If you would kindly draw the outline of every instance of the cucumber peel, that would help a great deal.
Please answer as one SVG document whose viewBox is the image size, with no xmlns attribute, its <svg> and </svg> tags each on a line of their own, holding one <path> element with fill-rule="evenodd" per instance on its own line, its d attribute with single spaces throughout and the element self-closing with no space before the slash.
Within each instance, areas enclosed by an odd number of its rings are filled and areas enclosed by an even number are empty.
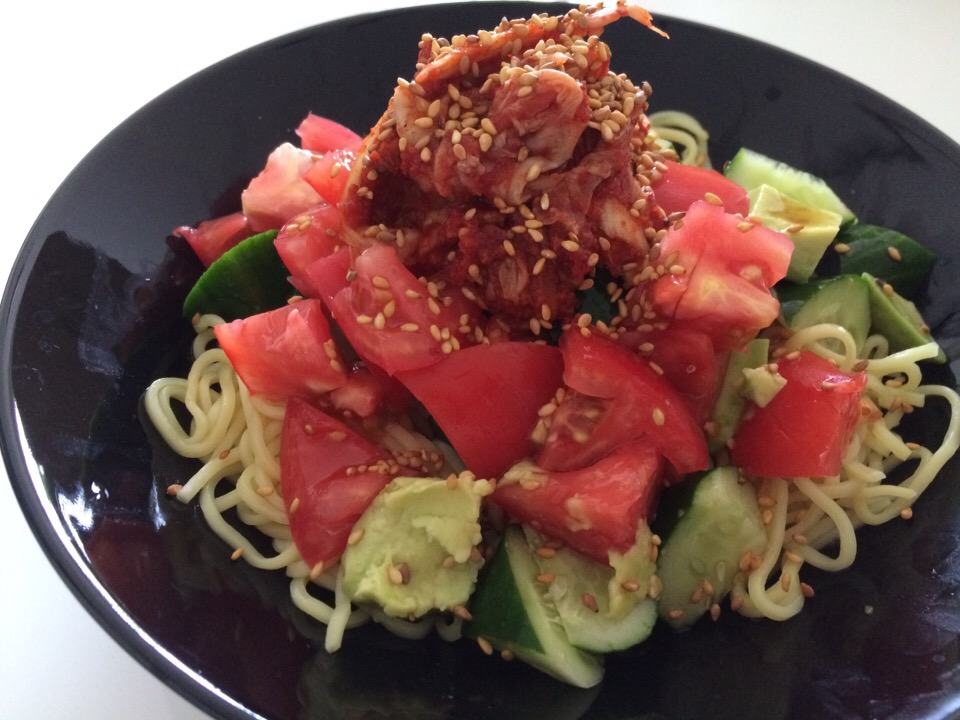
<svg viewBox="0 0 960 720">
<path fill-rule="evenodd" d="M 723 465 L 697 479 L 687 506 L 678 513 L 680 519 L 666 518 L 667 523 L 675 519 L 675 524 L 661 546 L 658 561 L 658 574 L 663 586 L 659 601 L 659 617 L 676 629 L 690 626 L 705 613 L 712 604 L 720 601 L 730 592 L 739 569 L 740 558 L 748 551 L 761 555 L 768 543 L 753 484 L 741 482 L 737 468 Z"/>
<path fill-rule="evenodd" d="M 854 222 L 856 217 L 823 179 L 747 148 L 741 148 L 728 164 L 724 175 L 749 191 L 765 184 L 772 186 L 788 197 L 811 207 L 830 211 L 841 216 L 844 224 Z"/>
<path fill-rule="evenodd" d="M 889 343 L 889 351 L 893 353 L 934 342 L 930 330 L 914 303 L 896 293 L 889 284 L 872 276 L 868 273 L 862 273 L 862 279 L 867 280 L 872 327 L 874 331 L 885 336 Z M 946 356 L 941 348 L 932 361 L 938 363 L 946 363 Z"/>
<path fill-rule="evenodd" d="M 535 551 L 544 545 L 544 538 L 525 525 L 525 532 L 541 576 L 553 578 L 547 585 L 546 597 L 554 604 L 568 640 L 575 647 L 590 652 L 605 653 L 623 650 L 641 643 L 650 635 L 657 620 L 657 603 L 647 595 L 651 578 L 656 570 L 652 554 L 652 534 L 646 524 L 642 523 L 638 531 L 636 544 L 624 554 L 612 553 L 617 568 L 596 561 L 567 548 L 559 548 L 553 555 L 541 556 Z M 623 587 L 630 580 L 635 588 L 626 592 Z"/>
<path fill-rule="evenodd" d="M 798 330 L 822 323 L 832 323 L 843 327 L 852 335 L 859 355 L 872 325 L 868 282 L 859 275 L 840 275 L 823 281 L 798 285 L 778 286 L 777 291 L 781 306 L 781 314 L 789 328 Z M 843 353 L 843 347 L 830 349 Z"/>
<path fill-rule="evenodd" d="M 603 669 L 600 659 L 576 648 L 569 642 L 554 604 L 546 595 L 546 585 L 537 581 L 540 571 L 523 531 L 519 526 L 510 525 L 506 529 L 496 553 L 479 580 L 468 607 L 471 618 L 463 627 L 466 636 L 485 640 L 498 650 L 511 652 L 518 658 L 559 680 L 581 688 L 593 687 L 603 679 Z"/>
</svg>

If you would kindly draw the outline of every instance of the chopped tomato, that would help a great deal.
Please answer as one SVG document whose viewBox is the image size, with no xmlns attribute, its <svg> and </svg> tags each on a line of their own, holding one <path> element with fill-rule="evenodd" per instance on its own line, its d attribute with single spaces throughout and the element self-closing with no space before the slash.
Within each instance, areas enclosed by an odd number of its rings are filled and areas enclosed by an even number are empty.
<svg viewBox="0 0 960 720">
<path fill-rule="evenodd" d="M 351 168 L 356 158 L 356 150 L 338 149 L 327 152 L 322 156 L 304 173 L 303 178 L 325 201 L 335 205 L 339 203 L 343 195 L 350 173 Z"/>
<path fill-rule="evenodd" d="M 255 234 L 246 216 L 241 211 L 224 216 L 202 222 L 195 228 L 184 226 L 177 228 L 173 233 L 184 238 L 204 265 L 208 267 L 225 252 L 238 244 L 243 240 Z"/>
<path fill-rule="evenodd" d="M 742 346 L 775 320 L 779 312 L 779 304 L 769 289 L 785 276 L 794 245 L 785 235 L 747 222 L 704 200 L 690 206 L 683 219 L 671 227 L 660 242 L 660 257 L 670 258 L 673 265 L 679 266 L 679 272 L 668 272 L 651 283 L 645 295 L 656 312 L 672 320 L 674 327 L 703 332 L 709 336 L 717 349 L 734 349 Z"/>
<path fill-rule="evenodd" d="M 516 462 L 530 455 L 533 448 L 530 437 L 538 419 L 538 411 L 553 397 L 561 383 L 563 368 L 561 353 L 556 347 L 524 342 L 505 342 L 491 345 L 476 345 L 453 353 L 438 363 L 425 368 L 398 373 L 397 377 L 423 404 L 469 469 L 479 477 L 497 478 Z"/>
<path fill-rule="evenodd" d="M 216 338 L 240 377 L 251 393 L 281 400 L 294 396 L 315 396 L 345 384 L 347 380 L 342 361 L 332 337 L 320 300 L 303 301 L 214 327 Z"/>
<path fill-rule="evenodd" d="M 842 460 L 860 417 L 860 394 L 867 381 L 863 372 L 846 373 L 839 370 L 831 363 L 810 352 L 804 351 L 794 360 L 783 359 L 778 362 L 778 372 L 787 382 L 766 407 L 748 406 L 734 438 L 732 461 L 749 475 L 765 477 L 826 477 L 838 475 Z"/>
<path fill-rule="evenodd" d="M 284 143 L 275 149 L 269 156 L 262 172 L 251 181 L 241 195 L 242 209 L 256 232 L 282 227 L 291 218 L 320 204 L 323 199 L 303 177 L 318 160 L 318 156 L 308 151 L 300 149 L 289 143 Z"/>
<path fill-rule="evenodd" d="M 353 526 L 375 497 L 394 476 L 378 472 L 378 464 L 388 459 L 386 453 L 347 426 L 301 399 L 294 398 L 287 403 L 281 436 L 280 469 L 284 500 L 294 541 L 305 562 L 312 567 L 321 562 L 329 564 L 342 554 Z"/>
<path fill-rule="evenodd" d="M 537 461 L 543 468 L 570 470 L 595 462 L 622 444 L 646 437 L 681 474 L 706 469 L 710 463 L 705 440 L 700 427 L 680 393 L 633 351 L 597 331 L 584 335 L 577 325 L 563 333 L 560 343 L 564 362 L 564 381 L 567 387 L 580 395 L 595 399 L 593 407 L 574 396 L 561 403 L 561 410 L 568 400 L 578 402 L 588 408 L 582 418 L 584 425 L 578 429 L 562 423 L 563 414 L 552 420 L 547 443 L 537 456 Z"/>
<path fill-rule="evenodd" d="M 349 284 L 348 278 L 353 262 L 352 251 L 346 247 L 342 247 L 329 254 L 320 256 L 306 265 L 305 271 L 306 281 L 316 296 L 320 298 L 332 312 L 333 299 L 342 291 L 347 289 Z M 304 253 L 303 261 L 309 260 L 308 254 Z M 299 259 L 296 264 L 300 264 Z"/>
<path fill-rule="evenodd" d="M 664 330 L 655 330 L 648 332 L 626 332 L 617 341 L 634 349 L 651 364 L 651 368 L 663 376 L 683 397 L 697 422 L 703 423 L 709 416 L 720 388 L 727 357 L 727 352 L 716 352 L 709 337 L 701 332 L 670 327 Z"/>
<path fill-rule="evenodd" d="M 301 147 L 312 152 L 321 154 L 342 149 L 356 151 L 361 146 L 362 138 L 351 130 L 340 124 L 328 118 L 309 113 L 297 128 L 296 133 L 301 139 Z"/>
<path fill-rule="evenodd" d="M 616 432 L 597 432 L 602 429 L 609 431 L 612 423 L 606 422 L 607 428 L 600 428 L 613 406 L 612 400 L 595 397 L 567 389 L 555 411 L 546 418 L 548 430 L 542 447 L 535 455 L 536 464 L 547 470 L 561 472 L 584 468 L 602 458 L 619 444 L 641 435 L 640 431 L 624 427 L 615 428 Z"/>
<path fill-rule="evenodd" d="M 566 546 L 605 563 L 611 550 L 623 552 L 634 544 L 639 520 L 649 517 L 659 494 L 662 459 L 653 444 L 648 439 L 624 444 L 591 466 L 570 472 L 535 472 L 519 483 L 500 483 L 491 498 L 512 517 L 529 524 L 547 536 L 563 542 Z"/>
<path fill-rule="evenodd" d="M 352 346 L 363 359 L 385 370 L 390 375 L 435 364 L 472 339 L 468 332 L 461 332 L 460 314 L 433 296 L 429 284 L 420 281 L 399 259 L 394 247 L 377 243 L 354 259 L 351 279 L 347 280 L 342 271 L 349 257 L 348 251 L 343 250 L 308 266 L 308 275 L 327 303 L 332 315 Z"/>
<path fill-rule="evenodd" d="M 359 361 L 352 364 L 346 384 L 331 391 L 328 397 L 334 408 L 340 412 L 362 418 L 369 418 L 380 412 L 395 414 L 404 412 L 412 400 L 410 392 L 398 381 L 374 366 Z"/>
<path fill-rule="evenodd" d="M 694 202 L 704 200 L 705 194 L 710 193 L 720 200 L 725 211 L 729 213 L 738 213 L 745 216 L 749 213 L 750 202 L 745 189 L 716 170 L 681 164 L 670 160 L 664 160 L 667 170 L 658 182 L 653 185 L 654 197 L 659 207 L 668 214 L 686 211 Z"/>
<path fill-rule="evenodd" d="M 303 295 L 309 297 L 319 297 L 319 291 L 307 275 L 307 267 L 313 262 L 330 254 L 343 245 L 340 241 L 340 214 L 332 204 L 322 203 L 318 206 L 294 217 L 281 228 L 274 242 L 277 252 L 290 274 L 290 283 Z"/>
</svg>

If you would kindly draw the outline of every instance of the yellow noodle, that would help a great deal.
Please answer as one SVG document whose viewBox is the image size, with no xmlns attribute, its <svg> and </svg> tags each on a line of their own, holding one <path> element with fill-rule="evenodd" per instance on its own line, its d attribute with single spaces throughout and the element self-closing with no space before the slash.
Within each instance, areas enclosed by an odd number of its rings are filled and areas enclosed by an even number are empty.
<svg viewBox="0 0 960 720">
<path fill-rule="evenodd" d="M 334 594 L 335 599 L 334 608 L 327 622 L 327 629 L 325 637 L 325 648 L 327 652 L 334 652 L 341 647 L 344 634 L 351 617 L 351 604 L 343 589 L 343 569 L 341 564 L 337 570 Z"/>
<path fill-rule="evenodd" d="M 786 481 L 778 479 L 765 481 L 766 494 L 774 498 L 773 516 L 766 528 L 768 543 L 758 568 L 750 573 L 747 579 L 747 594 L 742 612 L 746 614 L 755 614 L 775 620 L 785 620 L 799 612 L 803 605 L 804 598 L 800 591 L 799 582 L 791 581 L 790 587 L 785 590 L 778 582 L 768 588 L 769 577 L 780 559 L 786 530 L 786 519 L 789 489 Z"/>
<path fill-rule="evenodd" d="M 687 113 L 673 110 L 665 110 L 648 114 L 652 129 L 652 134 L 659 140 L 663 140 L 670 144 L 677 153 L 681 164 L 710 167 L 708 148 L 709 134 L 696 118 Z M 677 145 L 681 148 L 678 152 Z"/>
</svg>

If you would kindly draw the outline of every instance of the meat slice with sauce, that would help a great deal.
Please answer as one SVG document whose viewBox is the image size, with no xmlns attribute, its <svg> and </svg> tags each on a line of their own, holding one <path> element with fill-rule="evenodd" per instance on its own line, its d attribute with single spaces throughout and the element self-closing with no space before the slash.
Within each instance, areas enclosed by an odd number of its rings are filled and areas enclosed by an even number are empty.
<svg viewBox="0 0 960 720">
<path fill-rule="evenodd" d="M 538 14 L 527 20 L 503 21 L 495 30 L 446 40 L 424 35 L 413 81 L 400 80 L 384 115 L 366 138 L 341 203 L 346 241 L 360 250 L 374 242 L 394 243 L 403 262 L 421 276 L 442 275 L 511 327 L 540 331 L 573 316 L 577 290 L 592 282 L 593 269 L 600 262 L 618 276 L 626 264 L 641 262 L 664 223 L 650 195 L 649 184 L 661 158 L 648 138 L 649 126 L 645 113 L 650 89 L 610 70 L 610 49 L 598 37 L 606 24 L 628 14 L 650 25 L 649 16 L 633 5 L 573 10 L 561 18 Z"/>
</svg>

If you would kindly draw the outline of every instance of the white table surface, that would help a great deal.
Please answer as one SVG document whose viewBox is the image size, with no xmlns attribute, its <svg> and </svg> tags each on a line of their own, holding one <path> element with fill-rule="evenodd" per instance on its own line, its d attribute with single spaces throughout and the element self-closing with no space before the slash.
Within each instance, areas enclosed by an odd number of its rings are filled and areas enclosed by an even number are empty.
<svg viewBox="0 0 960 720">
<path fill-rule="evenodd" d="M 147 4 L 90 0 L 82 3 L 19 3 L 16 12 L 6 12 L 4 40 L 0 45 L 3 136 L 0 179 L 4 239 L 0 242 L 0 279 L 5 283 L 23 238 L 60 182 L 99 140 L 134 111 L 172 85 L 220 59 L 281 34 L 341 16 L 419 2 L 356 0 L 349 2 L 274 0 L 260 4 L 171 0 Z M 5 550 L 0 582 L 0 717 L 9 719 L 190 720 L 208 717 L 167 688 L 132 659 L 94 621 L 61 582 L 22 517 L 4 470 L 0 467 L 0 546 Z M 651 0 L 647 6 L 652 12 L 694 20 L 764 40 L 830 66 L 886 94 L 960 141 L 960 53 L 956 48 L 956 28 L 960 26 L 960 1 L 934 0 L 907 4 L 890 0 L 744 0 L 735 4 L 713 0 Z"/>
</svg>

